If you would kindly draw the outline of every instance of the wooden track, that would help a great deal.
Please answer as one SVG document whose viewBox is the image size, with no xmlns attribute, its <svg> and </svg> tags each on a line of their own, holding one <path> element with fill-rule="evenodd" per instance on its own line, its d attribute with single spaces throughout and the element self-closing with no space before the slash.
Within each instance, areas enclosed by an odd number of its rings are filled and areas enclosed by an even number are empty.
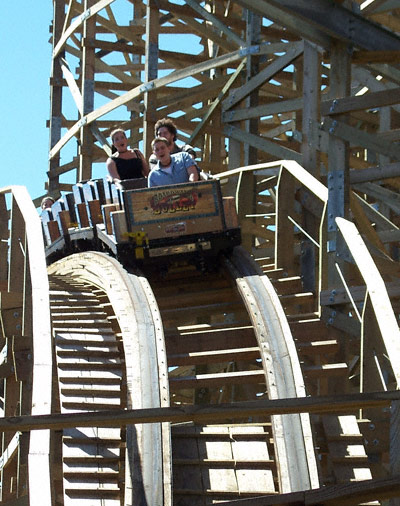
<svg viewBox="0 0 400 506">
<path fill-rule="evenodd" d="M 245 498 L 245 506 L 267 504 L 378 504 L 372 501 L 399 495 L 396 475 L 388 479 L 390 467 L 396 460 L 396 402 L 388 409 L 355 403 L 343 411 L 344 393 L 358 392 L 358 388 L 395 390 L 398 380 L 398 362 L 386 358 L 398 356 L 398 325 L 388 297 L 389 289 L 396 298 L 396 282 L 384 283 L 355 225 L 345 220 L 336 220 L 360 274 L 349 282 L 366 285 L 349 287 L 347 293 L 323 291 L 325 254 L 320 250 L 320 277 L 316 293 L 305 291 L 299 268 L 298 231 L 281 220 L 297 212 L 279 197 L 284 194 L 302 197 L 294 177 L 310 190 L 307 205 L 323 223 L 327 191 L 295 164 L 283 162 L 280 172 L 277 205 L 279 230 L 275 263 L 264 257 L 254 262 L 240 246 L 193 266 L 185 255 L 143 264 L 140 271 L 131 263 L 127 270 L 111 255 L 94 251 L 70 252 L 98 248 L 114 250 L 105 224 L 67 228 L 69 234 L 52 238 L 46 249 L 49 281 L 45 273 L 43 245 L 38 217 L 21 188 L 11 188 L 13 205 L 8 212 L 4 193 L 0 193 L 0 214 L 12 223 L 11 232 L 2 230 L 3 243 L 9 240 L 11 254 L 1 253 L 10 274 L 6 285 L 3 276 L 0 303 L 3 346 L 1 372 L 5 380 L 2 501 L 19 497 L 17 504 L 141 504 L 211 504 Z M 232 410 L 250 400 L 261 406 L 265 399 L 282 399 L 285 407 L 295 398 L 302 410 L 269 410 L 269 416 L 235 416 Z M 148 424 L 126 425 L 125 408 L 156 408 Z M 308 395 L 318 401 L 326 395 L 332 404 L 321 411 L 307 410 Z M 24 415 L 48 414 L 53 413 L 39 428 L 56 428 L 56 432 L 34 430 L 37 416 L 28 421 Z M 169 424 L 188 407 L 191 421 Z M 119 418 L 119 422 L 96 423 L 106 413 Z M 53 349 L 53 391 L 50 397 L 51 345 Z M 84 429 L 73 416 L 87 415 Z M 318 240 L 322 245 L 325 235 L 321 225 Z M 209 417 L 196 417 L 205 406 Z M 356 313 L 365 299 L 362 315 Z M 55 255 L 66 257 L 51 263 Z M 52 341 L 50 331 L 50 309 L 52 318 Z M 265 252 L 270 247 L 259 241 Z M 72 413 L 72 418 L 56 418 Z M 360 347 L 364 354 L 360 363 Z"/>
<path fill-rule="evenodd" d="M 166 276 L 153 272 L 146 273 L 149 283 L 142 277 L 120 273 L 122 267 L 105 255 L 91 252 L 73 255 L 50 266 L 52 320 L 55 339 L 61 412 L 161 405 L 160 392 L 171 390 L 171 406 L 253 400 L 265 396 L 274 398 L 304 395 L 304 387 L 291 336 L 277 297 L 271 301 L 271 291 L 267 279 L 244 252 L 238 249 L 232 257 L 217 263 L 210 273 L 202 273 L 184 264 L 171 269 Z M 170 495 L 169 456 L 172 448 L 173 504 L 210 504 L 215 501 L 297 491 L 319 486 L 309 418 L 302 415 L 285 415 L 262 419 L 227 420 L 219 425 L 176 424 L 171 427 L 172 444 L 168 444 L 168 427 L 153 429 L 153 437 L 141 440 L 133 431 L 130 441 L 121 429 L 69 429 L 63 432 L 62 448 L 64 504 L 83 504 L 89 497 L 93 504 L 107 498 L 107 504 L 117 504 L 124 496 L 124 446 L 129 455 L 129 443 L 138 445 L 141 458 L 151 455 L 151 468 L 160 470 L 149 479 L 163 479 L 165 496 Z M 166 356 L 161 339 L 157 349 L 147 350 L 149 356 L 141 365 L 134 382 L 130 379 L 129 362 L 138 359 L 129 344 L 132 339 L 140 344 L 140 357 L 144 353 L 145 335 L 154 334 L 158 322 L 144 316 L 157 314 L 157 305 L 163 323 L 166 347 Z M 130 306 L 124 301 L 125 316 L 142 323 L 128 330 L 121 318 L 121 309 L 115 301 L 115 292 L 124 291 L 116 280 L 108 287 L 109 280 L 117 276 L 131 280 L 128 292 L 133 286 L 142 291 L 140 303 Z M 166 357 L 169 373 L 169 385 L 163 385 L 163 375 L 157 376 L 157 369 Z M 161 490 L 160 483 L 146 484 L 142 475 L 145 497 L 150 489 Z M 168 504 L 168 500 L 155 496 L 148 504 Z M 154 437 L 154 429 L 158 435 L 158 444 Z M 149 292 L 143 296 L 145 285 Z M 163 405 L 169 402 L 164 396 Z M 137 484 L 138 476 L 131 481 Z"/>
<path fill-rule="evenodd" d="M 162 345 L 155 329 L 157 323 L 152 320 L 158 315 L 150 308 L 145 291 L 146 283 L 124 271 L 120 265 L 105 255 L 96 252 L 72 256 L 49 267 L 51 286 L 50 296 L 57 368 L 57 378 L 61 412 L 69 412 L 164 406 L 168 403 L 165 362 L 162 362 Z M 60 465 L 64 482 L 59 492 L 63 497 L 59 504 L 119 504 L 125 500 L 125 504 L 169 504 L 170 465 L 169 460 L 168 428 L 159 424 L 106 428 L 82 428 L 68 429 L 63 432 Z"/>
</svg>

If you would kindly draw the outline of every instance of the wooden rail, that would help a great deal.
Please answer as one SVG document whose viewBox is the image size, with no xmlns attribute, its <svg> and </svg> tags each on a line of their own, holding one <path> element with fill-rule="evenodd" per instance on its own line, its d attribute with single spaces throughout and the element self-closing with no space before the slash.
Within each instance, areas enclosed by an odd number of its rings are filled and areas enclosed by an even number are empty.
<svg viewBox="0 0 400 506">
<path fill-rule="evenodd" d="M 146 280 L 127 273 L 118 262 L 103 253 L 89 252 L 70 256 L 49 266 L 49 274 L 52 285 L 52 320 L 55 335 L 61 408 L 64 413 L 82 412 L 113 408 L 114 418 L 120 410 L 154 408 L 169 405 L 165 350 L 159 314 Z M 87 431 L 77 424 L 72 432 L 64 428 L 63 447 L 64 501 L 82 500 L 86 497 L 91 497 L 92 504 L 100 504 L 108 494 L 115 504 L 143 502 L 160 506 L 171 504 L 170 428 L 168 424 L 129 425 L 121 432 L 121 424 L 115 423 L 109 431 Z M 95 473 L 78 461 L 86 456 L 96 456 L 98 461 Z M 78 470 L 74 472 L 73 458 L 77 459 Z M 114 461 L 108 465 L 107 456 L 114 456 Z M 86 436 L 76 437 L 75 432 Z"/>
<path fill-rule="evenodd" d="M 365 480 L 384 476 L 366 462 L 373 446 L 360 445 L 368 424 L 383 426 L 376 455 L 381 459 L 391 458 L 391 465 L 396 469 L 395 441 L 388 441 L 389 426 L 397 433 L 396 392 L 387 392 L 392 402 L 393 417 L 377 415 L 379 402 L 353 397 L 353 403 L 341 405 L 338 384 L 349 392 L 397 389 L 398 368 L 391 358 L 398 355 L 396 314 L 389 307 L 389 296 L 396 297 L 400 292 L 395 280 L 387 277 L 387 272 L 395 272 L 393 259 L 389 265 L 381 246 L 378 255 L 375 230 L 365 233 L 367 247 L 350 222 L 338 219 L 337 223 L 349 253 L 340 258 L 341 266 L 353 262 L 359 268 L 340 269 L 342 285 L 326 290 L 326 215 L 327 189 L 295 162 L 282 161 L 218 174 L 224 193 L 230 196 L 237 185 L 240 194 L 241 172 L 253 173 L 261 192 L 255 194 L 259 205 L 268 204 L 268 216 L 252 215 L 243 210 L 244 234 L 253 238 L 252 252 L 260 269 L 240 249 L 209 272 L 178 264 L 160 275 L 151 267 L 138 277 L 142 300 L 144 291 L 152 328 L 157 329 L 161 323 L 165 337 L 165 372 L 169 368 L 170 411 L 128 412 L 118 420 L 121 425 L 140 418 L 145 423 L 153 420 L 198 421 L 194 426 L 179 423 L 172 427 L 172 469 L 175 498 L 189 505 L 193 495 L 203 497 L 206 491 L 184 477 L 195 467 L 204 480 L 207 475 L 220 484 L 218 467 L 234 477 L 233 459 L 220 453 L 228 443 L 227 434 L 233 434 L 241 444 L 254 444 L 261 453 L 253 463 L 255 467 L 265 466 L 269 478 L 260 490 L 247 467 L 246 480 L 254 488 L 238 489 L 257 505 L 256 496 L 265 493 L 281 493 L 331 483 L 333 473 L 337 482 L 349 480 L 349 469 Z M 114 254 L 112 233 L 107 233 L 107 222 L 98 223 L 95 217 L 103 206 L 103 216 L 110 205 L 121 205 L 115 192 L 116 204 L 97 202 L 87 190 L 76 192 L 71 208 L 77 213 L 77 225 L 69 217 L 65 229 L 60 218 L 56 223 L 57 238 L 48 238 L 47 256 L 61 255 L 71 247 L 96 247 L 100 244 Z M 318 421 L 298 416 L 287 425 L 286 418 L 275 414 L 266 421 L 260 403 L 253 411 L 262 430 L 240 418 L 247 412 L 240 402 L 268 395 L 272 399 L 278 399 L 306 393 L 331 395 L 332 404 L 323 408 L 313 407 L 300 399 L 297 410 L 322 414 Z M 97 287 L 108 299 L 112 298 L 114 281 L 100 281 L 104 265 L 96 259 L 98 253 L 87 252 L 61 259 L 48 268 L 59 281 L 70 279 L 71 286 L 81 282 Z M 294 467 L 310 470 L 308 486 L 302 477 L 297 484 L 289 451 L 294 450 L 298 460 L 299 446 L 279 440 L 280 433 L 305 434 L 304 454 L 307 461 L 313 453 L 312 439 L 317 437 L 329 449 L 318 472 L 312 472 L 312 461 Z M 112 415 L 99 411 L 81 419 L 82 426 L 110 426 Z M 311 241 L 318 252 L 313 261 L 302 267 L 298 246 L 303 240 Z M 377 485 L 358 489 L 370 499 L 393 496 L 391 485 Z M 236 487 L 219 488 L 212 486 L 207 494 L 218 500 L 236 498 Z M 315 280 L 311 303 L 299 275 L 306 273 L 309 268 Z M 52 427 L 72 426 L 74 419 L 54 415 L 46 421 Z M 214 457 L 204 453 L 190 455 L 182 453 L 184 448 L 209 448 Z M 237 445 L 232 451 L 240 468 L 247 464 Z M 46 419 L 32 417 L 24 427 L 42 427 Z M 282 334 L 275 339 L 269 323 L 277 318 Z M 360 207 L 370 209 L 356 196 L 354 212 L 361 222 Z M 237 409 L 238 422 L 232 422 L 233 413 L 223 404 L 233 400 L 232 409 Z M 143 306 L 127 310 L 127 315 L 143 315 Z M 11 436 L 8 453 L 13 455 L 18 436 Z M 348 370 L 357 371 L 358 363 L 361 371 L 353 379 L 347 380 Z M 344 330 L 352 336 L 351 346 L 345 346 Z M 374 261 L 383 269 L 385 280 L 379 277 Z M 154 342 L 164 348 L 162 332 Z M 143 384 L 155 386 L 155 379 L 148 378 Z M 295 307 L 312 309 L 293 314 Z M 99 240 L 100 234 L 107 235 L 109 243 Z M 267 316 L 272 307 L 280 316 Z M 117 317 L 121 330 L 124 325 L 122 315 Z M 260 441 L 267 436 L 271 442 L 266 446 Z M 298 221 L 298 215 L 310 217 L 303 222 Z M 168 445 L 162 448 L 168 462 Z M 62 208 L 54 216 L 64 217 Z M 172 480 L 164 478 L 165 489 Z M 278 382 L 281 373 L 284 381 L 281 387 Z M 268 250 L 269 260 L 261 255 Z M 134 323 L 133 334 L 140 332 Z M 287 504 L 296 498 L 287 496 Z M 210 410 L 202 412 L 210 402 Z M 194 411 L 187 410 L 194 402 Z"/>
<path fill-rule="evenodd" d="M 0 190 L 0 212 L 1 234 L 0 259 L 1 271 L 0 290 L 1 344 L 3 351 L 3 369 L 10 367 L 7 372 L 2 375 L 4 384 L 4 416 L 10 416 L 50 414 L 52 409 L 52 372 L 51 327 L 49 305 L 49 288 L 40 219 L 27 192 L 24 187 L 13 186 Z M 24 434 L 17 438 L 10 433 L 3 435 L 2 454 L 2 501 L 13 498 L 29 495 L 30 505 L 52 505 L 50 473 L 50 430 L 42 430 Z"/>
</svg>

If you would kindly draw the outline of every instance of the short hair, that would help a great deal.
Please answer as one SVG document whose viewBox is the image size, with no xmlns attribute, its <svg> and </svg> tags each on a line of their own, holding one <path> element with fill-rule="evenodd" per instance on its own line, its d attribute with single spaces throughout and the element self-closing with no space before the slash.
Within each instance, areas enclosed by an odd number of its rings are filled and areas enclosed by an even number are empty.
<svg viewBox="0 0 400 506">
<path fill-rule="evenodd" d="M 173 141 L 175 142 L 177 138 L 177 128 L 175 124 L 172 119 L 168 118 L 163 118 L 159 120 L 158 120 L 155 125 L 154 130 L 155 137 L 159 136 L 158 135 L 158 130 L 162 127 L 166 127 L 168 130 L 173 136 Z"/>
<path fill-rule="evenodd" d="M 167 139 L 163 137 L 159 136 L 157 136 L 152 140 L 151 145 L 152 151 L 154 148 L 155 144 L 159 143 L 160 142 L 164 143 L 168 148 L 169 145 Z"/>
<path fill-rule="evenodd" d="M 43 207 L 46 201 L 52 201 L 52 203 L 55 203 L 55 199 L 53 197 L 49 196 L 45 196 L 42 200 L 40 205 L 41 209 L 44 209 L 44 207 Z"/>
<path fill-rule="evenodd" d="M 153 150 L 155 145 L 159 142 L 163 142 L 168 148 L 169 145 L 167 139 L 164 137 L 160 137 L 156 136 L 151 142 L 151 149 Z"/>
</svg>

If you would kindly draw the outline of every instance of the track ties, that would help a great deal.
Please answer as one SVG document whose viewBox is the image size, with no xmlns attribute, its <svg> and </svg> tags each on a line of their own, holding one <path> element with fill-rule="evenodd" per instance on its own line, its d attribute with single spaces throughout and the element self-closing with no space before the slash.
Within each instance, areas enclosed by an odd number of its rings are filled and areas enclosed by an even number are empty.
<svg viewBox="0 0 400 506">
<path fill-rule="evenodd" d="M 76 283 L 69 285 L 67 276 L 60 281 L 53 279 L 50 294 L 59 384 L 60 409 L 62 413 L 81 412 L 121 409 L 121 389 L 122 381 L 121 348 L 107 314 L 90 288 Z M 120 482 L 121 460 L 124 456 L 121 452 L 121 432 L 119 428 L 89 428 L 77 427 L 63 430 L 62 443 L 64 506 L 73 506 L 87 504 L 93 506 L 119 506 L 121 499 Z"/>
<path fill-rule="evenodd" d="M 188 270 L 174 273 L 172 269 L 164 279 L 151 279 L 151 285 L 157 300 L 164 326 L 169 373 L 169 381 L 172 405 L 211 403 L 216 404 L 235 401 L 254 400 L 265 394 L 266 386 L 259 348 L 247 310 L 230 274 L 222 266 L 218 272 L 202 274 Z M 172 442 L 174 503 L 184 506 L 190 506 L 278 493 L 277 473 L 271 427 L 267 424 L 232 424 L 228 419 L 225 425 L 212 426 L 181 424 L 172 427 Z"/>
<path fill-rule="evenodd" d="M 270 445 L 272 438 L 270 425 L 262 424 L 195 426 L 191 424 L 183 424 L 172 427 L 173 447 L 174 490 L 176 501 L 180 504 L 199 504 L 202 497 L 207 497 L 207 501 L 227 500 L 239 497 L 255 497 L 266 494 L 273 494 L 277 492 L 274 476 L 276 472 L 275 463 Z"/>
</svg>

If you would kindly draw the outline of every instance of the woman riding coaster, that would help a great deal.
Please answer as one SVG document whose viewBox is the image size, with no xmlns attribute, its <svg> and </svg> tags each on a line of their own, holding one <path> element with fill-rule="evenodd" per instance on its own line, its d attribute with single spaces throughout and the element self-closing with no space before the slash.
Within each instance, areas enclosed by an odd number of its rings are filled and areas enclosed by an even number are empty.
<svg viewBox="0 0 400 506">
<path fill-rule="evenodd" d="M 147 177 L 149 173 L 149 167 L 143 155 L 139 149 L 134 149 L 128 148 L 128 140 L 123 129 L 118 128 L 111 132 L 111 137 L 112 145 L 115 151 L 106 161 L 106 165 L 110 176 L 113 178 L 114 182 L 122 180 Z"/>
</svg>

